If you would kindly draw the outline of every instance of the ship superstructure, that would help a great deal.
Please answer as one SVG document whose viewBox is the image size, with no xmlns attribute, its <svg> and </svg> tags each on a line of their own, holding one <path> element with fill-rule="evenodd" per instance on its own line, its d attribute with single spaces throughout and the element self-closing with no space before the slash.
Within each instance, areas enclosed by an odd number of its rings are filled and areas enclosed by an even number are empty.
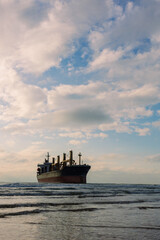
<svg viewBox="0 0 160 240">
<path fill-rule="evenodd" d="M 50 156 L 48 152 L 47 155 L 43 164 L 38 164 L 37 173 L 37 178 L 38 182 L 55 183 L 86 183 L 86 177 L 89 170 L 91 166 L 89 165 L 83 164 L 81 159 L 82 155 L 81 153 L 78 154 L 79 158 L 79 160 L 78 165 L 73 158 L 73 153 L 72 149 L 69 153 L 69 158 L 67 159 L 66 153 L 63 153 L 63 159 L 61 162 L 59 154 L 57 157 L 57 162 L 53 156 L 52 161 L 51 163 L 50 160 Z"/>
</svg>

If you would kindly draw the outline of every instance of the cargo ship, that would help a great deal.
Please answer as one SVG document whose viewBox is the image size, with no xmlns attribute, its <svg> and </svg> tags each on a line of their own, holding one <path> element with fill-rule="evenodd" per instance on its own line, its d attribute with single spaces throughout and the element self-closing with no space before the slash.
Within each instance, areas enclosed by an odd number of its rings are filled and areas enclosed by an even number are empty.
<svg viewBox="0 0 160 240">
<path fill-rule="evenodd" d="M 79 159 L 79 163 L 77 164 L 75 160 L 73 160 L 73 152 L 72 149 L 69 153 L 69 157 L 67 160 L 66 155 L 66 153 L 63 153 L 63 159 L 64 160 L 60 161 L 60 156 L 57 156 L 57 160 L 56 162 L 54 157 L 52 158 L 52 162 L 50 162 L 50 156 L 48 152 L 47 155 L 43 164 L 38 164 L 37 173 L 37 178 L 38 182 L 43 183 L 86 183 L 86 177 L 88 172 L 91 167 L 90 165 L 83 164 L 81 159 L 82 155 L 80 152 L 78 155 Z"/>
</svg>

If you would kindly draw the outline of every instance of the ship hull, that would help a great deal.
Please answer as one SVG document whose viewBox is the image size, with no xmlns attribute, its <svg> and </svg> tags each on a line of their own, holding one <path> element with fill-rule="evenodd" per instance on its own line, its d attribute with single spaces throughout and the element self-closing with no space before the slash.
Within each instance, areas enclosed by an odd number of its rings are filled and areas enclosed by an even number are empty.
<svg viewBox="0 0 160 240">
<path fill-rule="evenodd" d="M 55 170 L 37 175 L 37 178 L 38 182 L 43 183 L 86 183 L 86 176 L 90 168 L 90 166 L 88 165 L 80 165 L 75 166 L 67 166 L 65 167 L 61 170 Z"/>
</svg>

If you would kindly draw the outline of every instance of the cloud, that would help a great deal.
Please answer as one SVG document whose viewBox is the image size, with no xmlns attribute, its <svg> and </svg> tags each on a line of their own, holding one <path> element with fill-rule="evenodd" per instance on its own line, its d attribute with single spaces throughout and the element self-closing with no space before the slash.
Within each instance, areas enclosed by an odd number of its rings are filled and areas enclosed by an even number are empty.
<svg viewBox="0 0 160 240">
<path fill-rule="evenodd" d="M 75 134 L 73 131 L 78 132 L 84 131 L 82 135 L 87 138 L 92 137 L 106 137 L 106 131 L 114 130 L 117 132 L 122 132 L 131 133 L 136 131 L 135 125 L 136 126 L 135 120 L 141 118 L 153 116 L 153 111 L 147 107 L 159 102 L 159 88 L 149 85 L 145 85 L 131 89 L 123 89 L 119 90 L 119 87 L 113 87 L 107 83 L 99 81 L 96 82 L 90 81 L 86 84 L 77 85 L 61 84 L 52 88 L 51 90 L 43 89 L 34 85 L 31 85 L 21 82 L 19 77 L 13 69 L 8 76 L 6 73 L 5 79 L 11 84 L 2 83 L 3 88 L 1 89 L 2 95 L 1 100 L 7 102 L 2 105 L 1 114 L 1 120 L 3 120 L 5 124 L 2 128 L 4 132 L 8 132 L 16 134 L 28 134 L 45 131 L 49 129 L 53 131 L 57 130 L 61 132 L 59 136 L 63 137 Z M 102 131 L 102 133 L 93 133 L 98 129 Z M 93 131 L 92 133 L 88 133 L 88 131 Z M 16 88 L 12 87 L 16 84 Z M 65 132 L 67 131 L 72 131 L 69 133 Z"/>
<path fill-rule="evenodd" d="M 160 121 L 155 121 L 151 124 L 155 127 L 160 128 Z"/>
<path fill-rule="evenodd" d="M 86 133 L 86 135 L 87 139 L 94 138 L 102 138 L 103 139 L 108 137 L 108 134 L 101 132 L 99 133 Z"/>
<path fill-rule="evenodd" d="M 141 103 L 145 102 L 145 104 L 146 104 L 152 101 L 157 100 L 159 100 L 159 93 L 158 95 L 159 88 L 156 86 L 149 84 L 145 84 L 142 86 L 138 87 L 134 89 L 130 89 L 129 91 L 124 91 L 120 93 L 120 98 L 124 99 L 125 101 L 126 97 L 131 102 L 136 101 L 140 103 L 143 102 Z M 157 98 L 158 96 L 158 99 Z"/>
<path fill-rule="evenodd" d="M 67 1 L 43 1 L 41 0 L 37 1 L 31 0 L 25 3 L 18 1 L 18 6 L 16 0 L 15 1 L 0 2 L 1 12 L 0 23 L 2 28 L 0 44 L 1 42 L 0 56 L 10 61 L 11 65 L 26 72 L 38 74 L 42 73 L 52 67 L 59 67 L 62 60 L 75 52 L 75 45 L 79 38 L 80 38 L 89 31 L 91 27 L 97 24 L 97 22 L 103 22 L 105 18 L 108 18 L 117 15 L 119 8 L 110 1 L 107 2 L 103 0 L 100 3 L 95 0 L 82 0 L 80 3 L 73 0 Z"/>
<path fill-rule="evenodd" d="M 102 132 L 98 133 L 86 132 L 88 131 L 84 132 L 80 132 L 80 131 L 78 132 L 67 132 L 59 133 L 59 136 L 64 137 L 77 139 L 81 139 L 85 138 L 89 139 L 94 138 L 100 138 L 104 139 L 104 138 L 108 137 L 108 135 Z"/>
<path fill-rule="evenodd" d="M 1 63 L 0 72 L 0 118 L 2 122 L 1 130 L 7 133 L 22 134 L 33 134 L 37 132 L 45 132 L 47 128 L 52 131 L 60 131 L 58 136 L 76 138 L 107 137 L 107 131 L 113 130 L 118 133 L 123 132 L 131 134 L 136 131 L 140 135 L 149 134 L 149 127 L 141 128 L 136 120 L 140 118 L 149 118 L 155 114 L 151 107 L 160 102 L 159 85 L 159 59 L 160 55 L 159 46 L 159 2 L 154 0 L 149 3 L 145 1 L 135 2 L 129 2 L 121 6 L 112 1 L 83 0 L 79 2 L 73 0 L 67 1 L 35 1 L 31 0 L 26 3 L 19 2 L 17 6 L 14 0 L 0 3 L 1 9 L 0 24 L 2 28 L 2 35 L 0 41 L 0 59 Z M 41 88 L 39 83 L 35 81 L 37 74 L 49 74 L 44 71 L 56 67 L 60 73 L 65 60 L 67 67 L 73 67 L 73 80 L 79 73 L 84 81 L 65 84 L 67 80 L 57 77 L 56 86 L 51 77 L 50 86 L 43 75 L 41 77 L 46 88 Z M 88 58 L 81 69 L 74 63 L 73 59 L 81 47 L 87 51 Z M 91 71 L 97 71 L 96 76 L 92 75 Z M 158 126 L 158 122 L 154 121 L 153 126 Z M 154 17 L 150 18 L 152 10 Z M 77 57 L 81 58 L 83 51 Z"/>
<path fill-rule="evenodd" d="M 149 134 L 150 134 L 150 129 L 148 128 L 135 128 L 135 130 L 139 135 L 140 136 L 145 136 Z"/>
<path fill-rule="evenodd" d="M 85 136 L 82 132 L 78 131 L 79 132 L 73 132 L 59 133 L 59 136 L 63 137 L 76 138 L 76 139 L 79 138 L 80 138 L 80 139 L 85 137 Z"/>
<path fill-rule="evenodd" d="M 147 161 L 151 162 L 155 162 L 156 164 L 156 162 L 159 163 L 160 161 L 160 154 L 157 154 L 153 155 L 147 156 L 146 160 L 147 158 Z"/>
<path fill-rule="evenodd" d="M 35 85 L 31 85 L 23 83 L 20 78 L 16 71 L 9 67 L 8 67 L 6 63 L 5 63 L 1 65 L 0 74 L 0 82 L 1 86 L 0 91 L 1 97 L 0 95 L 1 104 L 3 107 L 1 112 L 1 116 L 0 118 L 5 121 L 23 118 L 31 118 L 40 112 L 44 111 L 45 102 L 47 99 L 45 90 L 44 90 L 39 87 Z"/>
<path fill-rule="evenodd" d="M 99 125 L 99 129 L 102 131 L 109 131 L 114 130 L 118 133 L 122 133 L 122 132 L 126 133 L 130 133 L 128 134 L 132 133 L 133 130 L 131 128 L 129 122 L 125 122 L 115 121 L 112 123 L 107 123 Z"/>
<path fill-rule="evenodd" d="M 118 19 L 118 20 L 115 25 L 111 34 L 111 40 L 113 40 L 117 39 L 116 43 L 121 44 L 128 44 L 132 43 L 133 44 L 137 41 L 142 40 L 146 38 L 150 38 L 155 33 L 159 32 L 158 23 L 160 19 L 160 15 L 159 8 L 160 4 L 159 1 L 153 0 L 150 2 L 143 0 L 138 3 L 139 4 L 128 3 L 128 4 L 124 13 L 122 17 Z"/>
<path fill-rule="evenodd" d="M 153 0 L 149 2 L 142 0 L 138 2 L 127 2 L 123 4 L 123 11 L 121 6 L 115 5 L 116 8 L 120 8 L 117 15 L 112 15 L 115 17 L 110 18 L 110 21 L 106 21 L 104 24 L 90 32 L 89 39 L 90 44 L 91 48 L 97 52 L 101 49 L 103 49 L 107 46 L 112 49 L 116 49 L 122 46 L 127 50 L 128 47 L 132 49 L 136 48 L 142 44 L 147 39 L 152 39 L 153 35 L 158 36 L 159 31 L 158 24 L 160 17 L 159 8 L 160 4 L 159 1 Z M 112 8 L 113 10 L 113 5 Z"/>
<path fill-rule="evenodd" d="M 31 0 L 26 3 L 18 1 L 18 5 L 13 1 L 1 2 L 1 13 L 0 24 L 2 25 L 0 57 L 9 61 L 12 67 L 20 69 L 25 72 L 31 72 L 37 74 L 42 73 L 52 67 L 60 68 L 60 64 L 62 60 L 73 55 L 76 51 L 77 43 L 81 38 L 88 39 L 89 46 L 93 51 L 93 56 L 89 64 L 91 70 L 111 67 L 111 63 L 115 63 L 123 57 L 126 58 L 127 51 L 134 50 L 135 47 L 144 45 L 144 39 L 149 39 L 153 40 L 153 45 L 159 34 L 159 1 L 153 0 L 149 3 L 143 0 L 138 3 L 129 2 L 122 7 L 111 0 L 106 1 L 102 0 L 100 4 L 98 0 L 83 0 L 77 3 L 75 0 L 66 1 L 37 1 Z M 127 57 L 132 57 L 130 53 Z M 153 16 L 150 15 L 154 12 Z"/>
<path fill-rule="evenodd" d="M 49 113 L 42 115 L 40 119 L 36 120 L 31 120 L 29 123 L 31 127 L 43 129 L 57 129 L 55 128 L 64 129 L 76 129 L 95 128 L 98 124 L 106 121 L 110 121 L 110 117 L 105 113 L 101 110 L 95 108 L 90 109 L 84 108 L 85 109 L 81 108 L 80 109 L 76 108 L 77 109 L 63 110 Z"/>
<path fill-rule="evenodd" d="M 87 68 L 91 71 L 99 70 L 99 75 L 102 76 L 102 69 L 103 71 L 103 80 L 104 78 L 104 73 L 106 77 L 106 81 L 114 83 L 118 87 L 122 94 L 129 94 L 129 92 L 124 92 L 125 88 L 130 91 L 130 100 L 127 95 L 127 99 L 131 102 L 133 97 L 136 97 L 132 95 L 132 88 L 135 95 L 137 93 L 137 101 L 140 102 L 140 98 L 146 101 L 148 100 L 148 104 L 154 100 L 155 102 L 159 101 L 159 77 L 160 73 L 159 68 L 159 59 L 160 55 L 159 48 L 159 33 L 158 24 L 160 16 L 158 8 L 159 9 L 160 2 L 154 0 L 150 3 L 145 1 L 135 2 L 128 2 L 124 7 L 124 11 L 119 12 L 119 16 L 113 18 L 109 21 L 105 22 L 104 24 L 91 31 L 88 37 L 89 45 L 93 52 L 92 58 L 89 61 Z M 149 91 L 153 91 L 153 93 L 149 95 Z M 146 98 L 141 96 L 146 94 Z M 153 19 L 151 16 L 153 12 Z M 136 87 L 138 91 L 135 91 Z M 108 62 L 110 59 L 111 63 Z"/>
<path fill-rule="evenodd" d="M 119 49 L 116 51 L 115 51 L 108 49 L 103 49 L 103 50 L 99 55 L 94 58 L 92 62 L 90 62 L 88 71 L 93 71 L 98 70 L 104 68 L 109 68 L 111 64 L 112 64 L 119 60 L 123 55 L 123 51 L 120 49 Z"/>
<path fill-rule="evenodd" d="M 44 158 L 44 153 L 48 151 L 42 146 L 44 145 L 32 144 L 30 146 L 18 151 L 8 151 L 4 150 L 4 149 L 0 151 L 0 158 L 4 161 L 1 161 L 1 166 L 2 172 L 1 177 L 1 181 L 28 181 L 36 181 L 36 166 L 39 162 L 41 158 L 41 162 Z"/>
<path fill-rule="evenodd" d="M 138 175 L 149 174 L 158 174 L 160 173 L 158 165 L 159 163 L 159 154 L 155 155 L 143 156 L 141 157 L 137 155 L 131 156 L 131 155 L 116 153 L 117 152 L 112 153 L 102 154 L 99 156 L 91 156 L 86 160 L 92 165 L 92 169 L 93 173 L 99 172 L 99 176 L 101 172 L 103 175 L 104 173 L 105 172 L 112 171 L 113 177 L 115 174 L 120 177 L 121 173 L 126 174 L 134 174 Z M 152 165 L 152 161 L 155 161 L 155 165 Z"/>
<path fill-rule="evenodd" d="M 69 143 L 71 145 L 76 145 L 74 146 L 86 143 L 88 142 L 85 140 L 80 140 L 82 141 L 76 140 L 70 140 Z"/>
</svg>

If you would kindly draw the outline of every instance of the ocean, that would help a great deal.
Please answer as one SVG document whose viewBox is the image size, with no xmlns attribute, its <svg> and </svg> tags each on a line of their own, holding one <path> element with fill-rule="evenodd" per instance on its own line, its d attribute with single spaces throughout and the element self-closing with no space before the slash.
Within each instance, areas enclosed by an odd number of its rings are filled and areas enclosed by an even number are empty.
<svg viewBox="0 0 160 240">
<path fill-rule="evenodd" d="M 160 239 L 160 185 L 143 185 L 111 184 L 49 184 L 27 183 L 0 183 L 0 239 L 9 240 L 98 240 L 133 240 L 156 240 Z"/>
</svg>

